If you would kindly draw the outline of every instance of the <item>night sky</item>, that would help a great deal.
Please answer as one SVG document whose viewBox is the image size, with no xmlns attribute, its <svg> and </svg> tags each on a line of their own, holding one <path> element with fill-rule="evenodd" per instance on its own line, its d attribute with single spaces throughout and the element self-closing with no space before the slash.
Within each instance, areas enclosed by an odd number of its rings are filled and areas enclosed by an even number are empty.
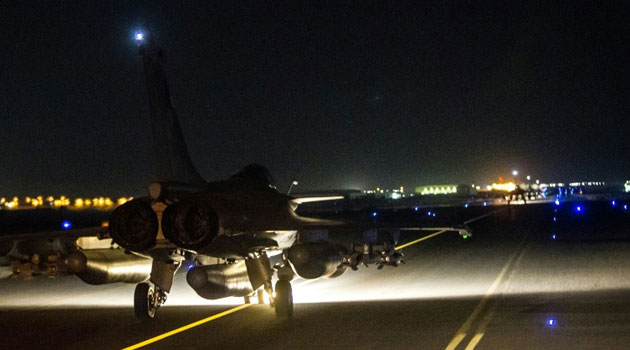
<svg viewBox="0 0 630 350">
<path fill-rule="evenodd" d="M 305 5 L 300 2 L 183 1 L 67 2 L 4 1 L 0 6 L 0 195 L 63 194 L 67 195 L 142 194 L 154 171 L 148 110 L 142 69 L 132 35 L 145 20 L 168 55 L 168 71 L 174 102 L 193 161 L 207 180 L 227 177 L 252 161 L 268 166 L 283 191 L 293 177 L 299 180 L 301 189 L 397 187 L 447 183 L 488 183 L 517 169 L 545 181 L 594 180 L 624 180 L 630 178 L 630 70 L 630 13 L 623 1 L 583 5 L 573 1 L 524 4 L 450 0 L 437 2 L 359 1 L 344 5 L 334 2 Z"/>
</svg>

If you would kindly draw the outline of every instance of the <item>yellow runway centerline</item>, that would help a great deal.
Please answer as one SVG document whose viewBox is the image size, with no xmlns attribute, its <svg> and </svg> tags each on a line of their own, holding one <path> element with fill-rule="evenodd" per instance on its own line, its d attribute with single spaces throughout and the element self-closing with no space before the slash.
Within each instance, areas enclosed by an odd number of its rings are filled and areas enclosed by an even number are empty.
<svg viewBox="0 0 630 350">
<path fill-rule="evenodd" d="M 472 339 L 469 344 L 468 344 L 464 350 L 474 350 L 478 343 L 480 342 L 484 335 L 484 333 L 477 333 Z"/>
<path fill-rule="evenodd" d="M 254 304 L 244 304 L 225 311 L 206 318 L 165 333 L 149 339 L 134 345 L 125 348 L 122 350 L 131 350 L 140 348 L 156 342 L 171 336 L 185 331 L 198 326 L 228 315 L 244 309 Z"/>
<path fill-rule="evenodd" d="M 526 235 L 513 253 L 508 259 L 503 267 L 472 313 L 456 333 L 456 334 L 446 347 L 445 350 L 455 350 L 461 341 L 465 339 L 473 323 L 481 313 L 499 286 L 507 272 L 511 268 L 515 266 L 514 262 L 519 260 L 526 245 L 528 235 Z M 484 333 L 478 333 L 471 341 L 465 350 L 475 349 L 474 348 L 484 335 Z"/>
</svg>

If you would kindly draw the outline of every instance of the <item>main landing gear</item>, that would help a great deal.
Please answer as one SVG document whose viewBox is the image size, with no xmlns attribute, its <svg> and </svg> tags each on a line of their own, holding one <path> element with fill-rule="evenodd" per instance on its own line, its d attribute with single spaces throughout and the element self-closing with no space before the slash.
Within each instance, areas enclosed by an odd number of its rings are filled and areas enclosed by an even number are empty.
<svg viewBox="0 0 630 350">
<path fill-rule="evenodd" d="M 265 293 L 269 295 L 270 306 L 275 309 L 276 316 L 281 319 L 285 319 L 291 317 L 293 314 L 293 300 L 291 284 L 289 280 L 278 280 L 275 285 L 275 289 L 267 288 L 271 286 L 271 282 L 267 283 L 259 289 L 251 294 L 244 297 L 245 304 L 265 304 Z"/>
<path fill-rule="evenodd" d="M 264 296 L 264 292 L 263 289 L 258 289 L 258 290 L 251 294 L 244 297 L 244 300 L 245 304 L 265 304 Z"/>
<path fill-rule="evenodd" d="M 136 317 L 143 320 L 153 319 L 158 308 L 166 301 L 167 293 L 153 283 L 145 282 L 137 285 L 136 286 L 134 294 L 134 309 Z"/>
<path fill-rule="evenodd" d="M 293 302 L 292 289 L 290 281 L 286 280 L 277 280 L 275 287 L 275 294 L 274 305 L 276 316 L 279 318 L 290 318 L 293 314 Z"/>
<path fill-rule="evenodd" d="M 275 309 L 276 316 L 281 319 L 287 319 L 293 315 L 293 299 L 291 281 L 294 276 L 293 270 L 283 255 L 283 262 L 274 266 L 274 268 L 277 272 L 278 281 L 275 283 L 275 289 L 272 282 L 273 270 L 270 266 L 266 255 L 263 253 L 258 255 L 252 256 L 246 261 L 248 268 L 249 277 L 253 287 L 259 287 L 256 291 L 244 297 L 245 304 L 253 303 L 257 297 L 259 304 L 263 304 L 264 294 L 266 293 L 269 298 L 270 306 Z"/>
<path fill-rule="evenodd" d="M 153 261 L 150 280 L 136 285 L 134 296 L 134 310 L 137 318 L 143 320 L 148 320 L 154 318 L 156 312 L 160 306 L 164 304 L 171 289 L 173 282 L 174 275 L 181 265 L 181 261 L 174 261 L 172 260 L 162 261 L 155 259 Z"/>
<path fill-rule="evenodd" d="M 293 314 L 293 298 L 291 282 L 294 276 L 293 270 L 286 258 L 286 254 L 283 254 L 283 262 L 281 266 L 276 267 L 277 271 L 278 280 L 275 285 L 275 294 L 274 303 L 275 312 L 277 317 L 283 319 L 290 318 Z"/>
</svg>

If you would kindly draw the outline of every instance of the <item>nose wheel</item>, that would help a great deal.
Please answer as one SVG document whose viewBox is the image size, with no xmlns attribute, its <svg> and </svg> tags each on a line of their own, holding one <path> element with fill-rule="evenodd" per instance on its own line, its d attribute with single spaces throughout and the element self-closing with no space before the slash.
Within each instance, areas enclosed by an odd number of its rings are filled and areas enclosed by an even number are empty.
<svg viewBox="0 0 630 350">
<path fill-rule="evenodd" d="M 134 309 L 136 317 L 143 320 L 148 320 L 154 318 L 156 311 L 166 300 L 166 293 L 153 284 L 144 282 L 137 285 L 136 286 L 134 294 Z"/>
<path fill-rule="evenodd" d="M 292 289 L 290 281 L 286 280 L 277 280 L 275 287 L 275 292 L 274 305 L 277 318 L 288 318 L 292 316 L 293 312 L 293 300 Z"/>
</svg>

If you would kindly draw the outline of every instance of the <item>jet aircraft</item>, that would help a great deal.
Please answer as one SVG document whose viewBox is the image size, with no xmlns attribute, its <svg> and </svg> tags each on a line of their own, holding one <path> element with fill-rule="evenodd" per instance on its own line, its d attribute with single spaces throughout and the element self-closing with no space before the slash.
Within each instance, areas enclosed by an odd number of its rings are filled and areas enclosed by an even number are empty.
<svg viewBox="0 0 630 350">
<path fill-rule="evenodd" d="M 340 276 L 349 268 L 354 270 L 360 265 L 396 266 L 402 262 L 402 255 L 394 246 L 399 228 L 371 227 L 345 222 L 298 216 L 295 211 L 299 204 L 316 200 L 332 200 L 340 197 L 314 198 L 296 198 L 277 191 L 267 168 L 252 163 L 227 179 L 208 182 L 201 177 L 190 158 L 172 102 L 165 70 L 165 51 L 155 43 L 151 31 L 145 30 L 136 33 L 135 37 L 145 76 L 158 180 L 148 185 L 148 195 L 128 202 L 114 209 L 107 228 L 56 233 L 78 240 L 74 251 L 66 257 L 67 269 L 88 284 L 103 284 L 121 282 L 137 284 L 134 295 L 134 313 L 141 319 L 152 319 L 171 291 L 175 274 L 185 261 L 193 261 L 185 280 L 202 298 L 213 299 L 237 296 L 249 300 L 266 292 L 278 317 L 287 318 L 294 313 L 291 280 L 297 275 L 306 279 L 329 278 Z M 332 242 L 326 238 L 334 231 L 358 230 L 373 238 L 361 244 L 354 244 L 348 247 Z M 471 235 L 465 227 L 443 228 L 467 236 Z M 378 230 L 386 230 L 388 239 L 378 240 Z"/>
</svg>

